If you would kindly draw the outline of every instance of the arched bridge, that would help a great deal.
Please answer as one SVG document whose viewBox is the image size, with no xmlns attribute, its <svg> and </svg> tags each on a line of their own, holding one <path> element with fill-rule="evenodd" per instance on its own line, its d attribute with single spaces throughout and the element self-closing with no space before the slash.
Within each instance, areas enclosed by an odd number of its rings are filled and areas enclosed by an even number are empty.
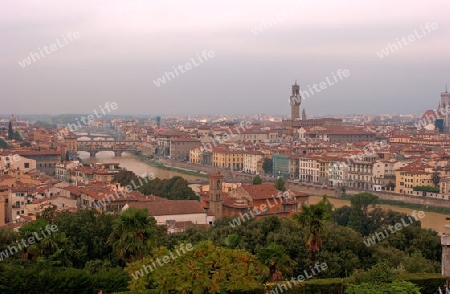
<svg viewBox="0 0 450 294">
<path fill-rule="evenodd" d="M 102 151 L 113 151 L 116 156 L 120 156 L 124 151 L 142 151 L 142 141 L 105 141 L 101 141 L 77 141 L 77 151 L 82 151 L 89 152 L 91 156 L 95 156 L 96 153 Z"/>
</svg>

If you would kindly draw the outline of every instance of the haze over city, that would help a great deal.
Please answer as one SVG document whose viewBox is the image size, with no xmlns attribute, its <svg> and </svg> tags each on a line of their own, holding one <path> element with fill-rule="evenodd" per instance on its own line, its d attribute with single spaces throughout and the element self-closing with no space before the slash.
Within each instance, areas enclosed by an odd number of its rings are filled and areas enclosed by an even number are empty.
<svg viewBox="0 0 450 294">
<path fill-rule="evenodd" d="M 304 100 L 301 105 L 312 115 L 374 114 L 379 113 L 406 114 L 421 114 L 427 109 L 436 108 L 439 97 L 449 79 L 450 20 L 444 12 L 450 9 L 449 1 L 377 1 L 372 3 L 351 1 L 184 1 L 178 0 L 165 3 L 141 0 L 127 1 L 30 1 L 8 2 L 0 12 L 0 21 L 2 41 L 0 62 L 1 114 L 37 114 L 90 113 L 108 101 L 117 103 L 118 108 L 114 114 L 157 115 L 177 114 L 182 115 L 222 114 L 226 115 L 264 113 L 289 115 L 290 86 L 298 79 L 302 91 L 333 78 L 339 69 L 349 71 L 350 75 Z M 398 44 L 402 38 L 413 34 L 417 37 L 411 42 Z M 214 57 L 199 61 L 204 51 L 214 53 Z M 176 67 L 191 63 L 191 69 L 182 72 Z M 154 81 L 164 76 L 167 80 L 158 86 Z M 389 54 L 381 58 L 378 53 L 387 48 Z M 434 23 L 436 28 L 424 27 Z M 31 57 L 29 64 L 22 61 Z"/>
</svg>

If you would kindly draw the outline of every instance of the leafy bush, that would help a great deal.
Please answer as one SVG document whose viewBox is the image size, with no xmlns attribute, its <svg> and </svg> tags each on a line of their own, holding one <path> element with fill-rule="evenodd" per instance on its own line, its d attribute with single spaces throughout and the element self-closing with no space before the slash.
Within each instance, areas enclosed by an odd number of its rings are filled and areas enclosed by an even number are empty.
<svg viewBox="0 0 450 294">
<path fill-rule="evenodd" d="M 439 187 L 425 186 L 415 186 L 414 188 L 413 186 L 413 191 L 418 191 L 433 192 L 438 193 L 440 192 L 440 188 Z"/>
<path fill-rule="evenodd" d="M 350 285 L 347 289 L 345 293 L 348 294 L 377 294 L 381 293 L 386 294 L 421 294 L 418 287 L 414 284 L 409 282 L 403 281 L 394 281 L 389 284 L 379 285 L 375 285 L 364 283 L 360 285 Z"/>
</svg>

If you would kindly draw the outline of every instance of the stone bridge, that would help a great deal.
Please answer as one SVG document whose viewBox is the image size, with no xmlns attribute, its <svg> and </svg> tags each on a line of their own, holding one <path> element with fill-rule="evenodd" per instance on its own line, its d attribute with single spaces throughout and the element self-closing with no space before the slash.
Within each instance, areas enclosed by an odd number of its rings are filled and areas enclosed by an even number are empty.
<svg viewBox="0 0 450 294">
<path fill-rule="evenodd" d="M 113 151 L 116 156 L 121 156 L 122 152 L 127 151 L 142 151 L 142 141 L 115 141 L 111 140 L 93 141 L 82 141 L 78 140 L 77 143 L 77 151 L 82 151 L 89 152 L 91 156 L 95 156 L 95 154 L 101 151 Z"/>
</svg>

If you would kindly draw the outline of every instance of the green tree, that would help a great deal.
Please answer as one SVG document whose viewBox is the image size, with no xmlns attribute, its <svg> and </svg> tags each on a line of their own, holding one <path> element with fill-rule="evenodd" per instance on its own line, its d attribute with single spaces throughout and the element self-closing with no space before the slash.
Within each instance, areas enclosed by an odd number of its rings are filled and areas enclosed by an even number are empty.
<svg viewBox="0 0 450 294">
<path fill-rule="evenodd" d="M 329 205 L 327 201 L 325 196 L 321 202 L 308 206 L 304 204 L 302 206 L 302 211 L 298 214 L 294 215 L 294 219 L 304 228 L 304 237 L 306 248 L 310 251 L 311 255 L 310 259 L 313 266 L 316 261 L 316 256 L 322 246 L 322 238 L 325 233 L 325 222 L 331 219 L 331 213 Z"/>
<path fill-rule="evenodd" d="M 278 178 L 275 183 L 275 188 L 280 191 L 286 191 L 285 180 L 281 179 L 283 178 Z"/>
<path fill-rule="evenodd" d="M 386 189 L 389 191 L 393 191 L 395 188 L 395 184 L 390 181 L 389 182 L 386 186 Z"/>
<path fill-rule="evenodd" d="M 176 176 L 170 179 L 162 179 L 157 178 L 151 181 L 143 182 L 143 185 L 138 188 L 139 191 L 145 195 L 154 195 L 158 196 L 172 200 L 198 200 L 199 198 L 195 193 L 189 186 L 188 182 L 183 178 L 179 176 Z"/>
<path fill-rule="evenodd" d="M 69 161 L 70 159 L 69 155 L 69 151 L 66 151 L 65 156 L 65 161 Z"/>
<path fill-rule="evenodd" d="M 114 265 L 118 265 L 122 262 L 113 254 L 112 245 L 106 244 L 109 237 L 112 233 L 112 229 L 115 222 L 120 216 L 102 213 L 93 208 L 80 210 L 75 213 L 71 212 L 62 212 L 48 218 L 54 220 L 60 231 L 64 232 L 74 247 L 76 254 L 73 260 L 73 266 L 82 269 L 89 260 L 108 260 Z"/>
<path fill-rule="evenodd" d="M 138 210 L 133 208 L 129 208 L 123 212 L 113 225 L 113 230 L 107 241 L 107 244 L 112 246 L 113 250 L 119 258 L 126 262 L 130 262 L 141 258 L 152 248 L 155 241 L 154 239 L 156 234 L 156 222 L 153 217 L 149 217 L 147 209 Z"/>
<path fill-rule="evenodd" d="M 15 131 L 12 136 L 12 140 L 13 139 L 18 142 L 24 141 L 23 140 L 23 139 L 18 131 Z"/>
<path fill-rule="evenodd" d="M 338 224 L 341 226 L 347 226 L 350 216 L 352 208 L 349 206 L 345 205 L 345 206 L 338 208 L 333 212 L 333 220 Z"/>
<path fill-rule="evenodd" d="M 8 125 L 8 140 L 12 140 L 13 138 L 13 134 L 14 134 L 12 126 L 12 122 L 10 121 Z"/>
<path fill-rule="evenodd" d="M 118 183 L 122 186 L 126 186 L 131 184 L 133 180 L 136 184 L 138 178 L 134 172 L 126 170 L 120 170 L 119 172 L 115 174 L 112 180 L 113 183 Z"/>
<path fill-rule="evenodd" d="M 283 280 L 283 274 L 287 274 L 292 272 L 292 266 L 294 262 L 290 258 L 285 252 L 285 247 L 274 243 L 272 243 L 266 247 L 259 250 L 257 254 L 258 260 L 269 268 L 269 282 L 274 282 Z"/>
<path fill-rule="evenodd" d="M 27 141 L 20 143 L 20 147 L 31 147 L 31 143 Z"/>
<path fill-rule="evenodd" d="M 53 224 L 56 217 L 58 213 L 57 212 L 57 206 L 56 208 L 55 204 L 44 209 L 43 213 L 42 211 L 41 217 L 47 221 L 48 223 Z"/>
<path fill-rule="evenodd" d="M 273 171 L 273 159 L 269 158 L 264 158 L 263 164 L 262 167 L 265 173 L 267 174 L 271 174 Z"/>
<path fill-rule="evenodd" d="M 350 214 L 349 219 L 348 225 L 353 229 L 359 232 L 365 236 L 369 235 L 368 221 L 369 223 L 369 214 L 368 209 L 370 205 L 374 206 L 378 201 L 378 197 L 370 193 L 364 192 L 366 193 L 362 193 L 356 194 L 351 196 L 351 207 L 352 209 Z"/>
<path fill-rule="evenodd" d="M 259 289 L 263 287 L 262 280 L 262 276 L 267 274 L 267 268 L 260 263 L 254 255 L 242 250 L 233 250 L 215 246 L 211 241 L 202 241 L 190 250 L 181 250 L 179 246 L 170 251 L 165 247 L 155 248 L 150 256 L 146 256 L 141 260 L 129 264 L 125 269 L 130 275 L 141 276 L 140 278 L 132 279 L 129 285 L 129 289 L 134 293 L 138 293 L 150 289 L 154 289 L 159 293 L 184 293 L 188 294 L 201 293 L 226 293 L 236 291 L 243 291 Z M 170 256 L 170 252 L 177 258 L 170 258 L 168 263 L 158 266 L 147 275 L 142 266 L 154 264 L 154 260 L 161 259 L 165 256 Z M 186 244 L 185 248 L 191 244 Z"/>
<path fill-rule="evenodd" d="M 262 184 L 262 180 L 260 176 L 258 175 L 254 177 L 253 180 L 253 185 L 258 185 Z"/>
<path fill-rule="evenodd" d="M 440 177 L 438 172 L 436 170 L 434 173 L 433 171 L 432 177 L 432 181 L 435 187 L 437 187 L 439 185 L 440 181 Z"/>
<path fill-rule="evenodd" d="M 10 147 L 1 137 L 0 140 L 0 149 L 9 149 Z"/>
</svg>

